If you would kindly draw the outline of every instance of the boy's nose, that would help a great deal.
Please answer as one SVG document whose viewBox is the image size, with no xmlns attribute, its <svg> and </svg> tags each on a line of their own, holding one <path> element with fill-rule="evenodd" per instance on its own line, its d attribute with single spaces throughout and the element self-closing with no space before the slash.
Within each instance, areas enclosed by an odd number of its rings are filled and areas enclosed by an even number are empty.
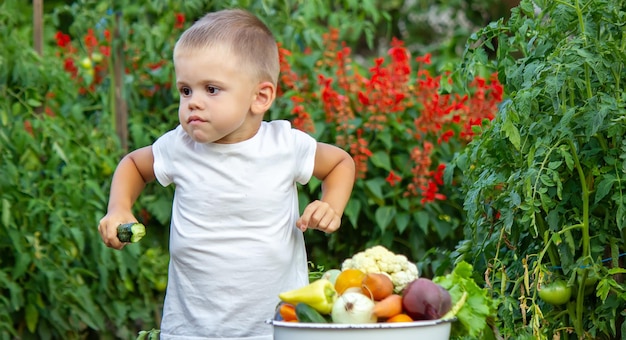
<svg viewBox="0 0 626 340">
<path fill-rule="evenodd" d="M 190 110 L 197 110 L 202 109 L 202 103 L 199 97 L 200 96 L 192 96 L 189 100 L 188 102 L 188 106 Z"/>
</svg>

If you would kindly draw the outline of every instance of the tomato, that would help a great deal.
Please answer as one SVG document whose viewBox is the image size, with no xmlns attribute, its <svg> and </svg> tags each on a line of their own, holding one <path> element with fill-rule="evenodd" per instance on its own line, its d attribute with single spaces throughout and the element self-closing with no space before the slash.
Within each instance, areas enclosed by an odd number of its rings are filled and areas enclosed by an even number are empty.
<svg viewBox="0 0 626 340">
<path fill-rule="evenodd" d="M 86 70 L 92 69 L 93 65 L 92 61 L 90 58 L 86 57 L 81 60 L 80 64 L 84 69 L 88 69 Z"/>
<path fill-rule="evenodd" d="M 538 292 L 541 299 L 546 302 L 553 305 L 561 305 L 569 301 L 572 295 L 572 288 L 568 286 L 566 282 L 562 280 L 558 279 L 552 282 L 541 286 L 540 290 Z"/>
<path fill-rule="evenodd" d="M 584 284 L 584 295 L 588 295 L 595 292 L 596 285 L 598 281 L 598 277 L 596 272 L 592 271 L 588 271 L 587 274 Z M 583 270 L 578 268 L 576 277 L 577 279 L 577 284 L 575 288 L 577 288 L 578 288 L 581 282 L 583 274 Z M 575 289 L 573 293 L 576 293 L 577 289 Z"/>
<path fill-rule="evenodd" d="M 95 52 L 93 53 L 92 53 L 91 57 L 94 63 L 100 63 L 103 59 L 103 55 L 101 53 Z"/>
<path fill-rule="evenodd" d="M 164 292 L 166 290 L 167 284 L 167 277 L 163 276 L 160 276 L 155 280 L 154 285 L 155 289 L 160 292 Z"/>
</svg>

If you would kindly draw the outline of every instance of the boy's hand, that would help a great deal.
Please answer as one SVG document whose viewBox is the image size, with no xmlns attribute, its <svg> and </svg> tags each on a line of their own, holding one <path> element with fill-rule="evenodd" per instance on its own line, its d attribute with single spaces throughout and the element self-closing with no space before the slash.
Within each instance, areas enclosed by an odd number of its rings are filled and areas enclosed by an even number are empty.
<svg viewBox="0 0 626 340">
<path fill-rule="evenodd" d="M 138 220 L 130 213 L 121 214 L 117 213 L 109 213 L 101 219 L 99 223 L 98 230 L 103 241 L 107 247 L 113 248 L 118 250 L 123 248 L 126 245 L 120 241 L 117 236 L 117 227 L 121 224 L 135 222 Z"/>
<path fill-rule="evenodd" d="M 309 228 L 319 230 L 329 234 L 340 228 L 341 218 L 329 204 L 320 200 L 316 200 L 308 205 L 307 206 L 301 216 L 296 223 L 297 226 L 300 230 L 305 231 Z"/>
</svg>

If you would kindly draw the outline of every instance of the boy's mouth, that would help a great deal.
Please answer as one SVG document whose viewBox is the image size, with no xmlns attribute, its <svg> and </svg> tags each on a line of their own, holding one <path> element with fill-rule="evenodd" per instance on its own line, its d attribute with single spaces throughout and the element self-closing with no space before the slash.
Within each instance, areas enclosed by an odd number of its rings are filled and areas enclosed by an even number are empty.
<svg viewBox="0 0 626 340">
<path fill-rule="evenodd" d="M 205 120 L 198 116 L 194 115 L 193 115 L 189 117 L 187 122 L 189 123 L 198 122 L 205 122 Z"/>
</svg>

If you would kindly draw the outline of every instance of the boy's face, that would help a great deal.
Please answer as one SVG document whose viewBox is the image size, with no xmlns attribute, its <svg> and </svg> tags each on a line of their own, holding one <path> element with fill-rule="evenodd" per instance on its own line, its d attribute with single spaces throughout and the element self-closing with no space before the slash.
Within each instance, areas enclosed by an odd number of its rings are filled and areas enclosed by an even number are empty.
<svg viewBox="0 0 626 340">
<path fill-rule="evenodd" d="M 244 70 L 236 58 L 229 50 L 218 45 L 214 47 L 196 50 L 187 49 L 175 52 L 174 59 L 176 78 L 176 84 L 180 95 L 179 120 L 183 128 L 193 140 L 202 143 L 216 142 L 221 143 L 236 143 L 250 138 L 256 134 L 261 120 L 250 112 L 251 105 L 255 97 L 255 90 L 257 83 Z"/>
</svg>

